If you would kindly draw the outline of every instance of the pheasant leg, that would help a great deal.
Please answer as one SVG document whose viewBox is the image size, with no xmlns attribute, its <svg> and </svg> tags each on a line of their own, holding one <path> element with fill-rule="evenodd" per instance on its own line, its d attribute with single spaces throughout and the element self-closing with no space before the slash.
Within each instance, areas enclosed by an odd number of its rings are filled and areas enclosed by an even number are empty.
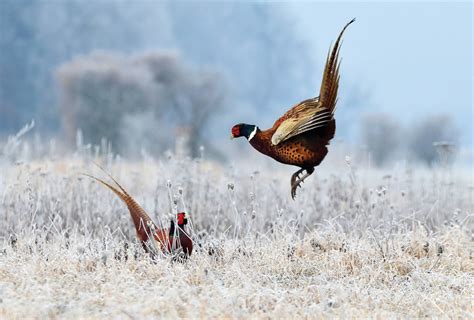
<svg viewBox="0 0 474 320">
<path fill-rule="evenodd" d="M 294 173 L 291 179 L 291 195 L 293 200 L 294 200 L 296 195 L 296 191 L 297 187 L 301 187 L 301 183 L 303 183 L 305 179 L 311 175 L 314 171 L 314 168 L 310 168 L 310 169 L 302 169 L 298 170 L 295 174 Z M 300 178 L 299 176 L 304 170 L 307 172 Z"/>
</svg>

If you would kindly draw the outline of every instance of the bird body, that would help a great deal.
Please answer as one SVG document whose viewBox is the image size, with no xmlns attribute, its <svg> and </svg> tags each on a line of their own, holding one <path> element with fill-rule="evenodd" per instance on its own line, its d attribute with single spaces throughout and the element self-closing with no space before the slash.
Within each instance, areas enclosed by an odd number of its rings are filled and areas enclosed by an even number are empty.
<svg viewBox="0 0 474 320">
<path fill-rule="evenodd" d="M 339 57 L 340 41 L 345 30 L 355 19 L 347 23 L 339 35 L 332 50 L 330 49 L 326 62 L 321 85 L 319 96 L 302 101 L 294 106 L 275 122 L 271 129 L 261 131 L 257 126 L 242 123 L 235 125 L 232 129 L 232 138 L 244 136 L 255 149 L 283 164 L 294 165 L 301 168 L 291 177 L 291 196 L 295 197 L 297 187 L 310 175 L 314 172 L 314 167 L 318 166 L 328 153 L 327 145 L 334 136 L 336 127 L 334 116 L 335 107 L 337 102 L 337 95 L 339 83 Z M 303 171 L 307 171 L 305 175 L 300 177 Z"/>
<path fill-rule="evenodd" d="M 271 157 L 280 163 L 292 165 L 304 168 L 311 168 L 320 164 L 328 152 L 326 146 L 329 140 L 333 137 L 335 130 L 335 122 L 333 119 L 327 127 L 312 131 L 307 132 L 295 137 L 292 137 L 275 145 L 271 142 L 282 121 L 284 121 L 283 117 L 276 121 L 272 128 L 262 132 L 258 127 L 255 136 L 248 141 L 255 149 L 264 154 Z"/>
<path fill-rule="evenodd" d="M 111 190 L 126 204 L 132 218 L 136 231 L 137 237 L 146 252 L 150 252 L 150 249 L 154 247 L 165 253 L 174 253 L 182 249 L 186 257 L 191 255 L 193 248 L 193 243 L 185 229 L 187 222 L 184 211 L 177 214 L 177 229 L 174 219 L 170 223 L 170 228 L 158 228 L 146 212 L 113 177 L 109 175 L 117 187 L 114 186 L 99 178 L 86 174 L 84 175 L 91 177 Z"/>
</svg>

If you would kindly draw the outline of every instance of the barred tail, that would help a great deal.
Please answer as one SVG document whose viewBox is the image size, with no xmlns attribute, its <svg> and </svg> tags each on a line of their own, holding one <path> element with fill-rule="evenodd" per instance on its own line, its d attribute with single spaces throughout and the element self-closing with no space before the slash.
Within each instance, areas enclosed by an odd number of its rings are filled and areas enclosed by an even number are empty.
<svg viewBox="0 0 474 320">
<path fill-rule="evenodd" d="M 114 182 L 119 186 L 120 190 L 111 185 L 103 180 L 88 174 L 83 174 L 97 181 L 111 190 L 127 205 L 136 229 L 138 239 L 141 241 L 144 247 L 148 252 L 145 242 L 147 242 L 150 237 L 154 238 L 157 230 L 156 226 L 143 208 L 127 193 L 123 187 L 122 187 L 111 177 Z"/>
<path fill-rule="evenodd" d="M 348 22 L 344 27 L 340 33 L 331 51 L 330 47 L 328 54 L 322 80 L 320 91 L 319 99 L 322 106 L 326 108 L 332 113 L 334 113 L 337 100 L 337 96 L 339 81 L 339 68 L 340 64 L 339 57 L 340 44 L 342 36 L 344 32 L 349 25 L 355 21 L 355 18 Z"/>
</svg>

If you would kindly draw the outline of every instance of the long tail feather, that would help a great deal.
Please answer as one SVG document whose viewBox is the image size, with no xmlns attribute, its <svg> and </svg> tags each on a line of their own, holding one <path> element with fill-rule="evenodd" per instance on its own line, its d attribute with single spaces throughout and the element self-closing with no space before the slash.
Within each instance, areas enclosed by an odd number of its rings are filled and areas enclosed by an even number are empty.
<svg viewBox="0 0 474 320">
<path fill-rule="evenodd" d="M 103 171 L 120 189 L 124 194 L 128 195 L 127 191 L 122 187 L 108 171 L 99 164 L 97 162 L 93 161 L 92 161 L 95 165 Z"/>
<path fill-rule="evenodd" d="M 122 187 L 109 175 L 114 182 L 119 186 L 120 190 L 106 182 L 101 179 L 91 175 L 83 173 L 84 175 L 89 177 L 97 181 L 108 188 L 112 191 L 127 205 L 136 229 L 138 239 L 142 242 L 142 244 L 148 252 L 146 244 L 150 237 L 154 238 L 157 230 L 156 226 L 143 208 L 127 193 L 123 187 Z"/>
<path fill-rule="evenodd" d="M 323 75 L 323 79 L 321 85 L 319 99 L 322 105 L 328 109 L 332 113 L 334 113 L 335 108 L 337 100 L 337 94 L 339 82 L 339 69 L 340 63 L 339 58 L 339 54 L 341 39 L 344 32 L 349 25 L 355 21 L 355 18 L 354 18 L 344 26 L 337 39 L 331 51 L 330 47 Z"/>
</svg>

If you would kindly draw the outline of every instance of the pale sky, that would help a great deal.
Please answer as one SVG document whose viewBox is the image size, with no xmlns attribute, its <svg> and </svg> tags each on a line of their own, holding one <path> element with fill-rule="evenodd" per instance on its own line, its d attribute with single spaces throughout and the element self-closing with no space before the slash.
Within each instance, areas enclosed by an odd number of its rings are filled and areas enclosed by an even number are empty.
<svg viewBox="0 0 474 320">
<path fill-rule="evenodd" d="M 472 3 L 438 2 L 387 2 L 383 3 L 367 2 L 300 2 L 291 4 L 285 3 L 298 18 L 300 31 L 309 39 L 313 39 L 314 57 L 325 57 L 330 43 L 334 41 L 343 25 L 355 16 L 357 20 L 346 32 L 342 50 L 341 83 L 338 116 L 345 112 L 342 108 L 349 106 L 351 102 L 345 92 L 353 86 L 358 87 L 369 96 L 366 109 L 370 111 L 380 111 L 389 113 L 399 118 L 402 123 L 411 123 L 413 119 L 432 113 L 450 114 L 461 129 L 461 143 L 473 146 L 473 54 L 472 47 L 473 39 L 472 26 L 473 7 Z M 319 85 L 320 77 L 315 77 L 315 87 Z"/>
<path fill-rule="evenodd" d="M 335 116 L 338 121 L 337 137 L 349 141 L 356 141 L 361 118 L 367 113 L 386 112 L 405 128 L 426 116 L 446 114 L 453 118 L 459 130 L 461 145 L 473 147 L 473 36 L 472 29 L 473 3 L 469 2 L 351 2 L 282 2 L 268 1 L 264 4 L 280 8 L 277 13 L 288 19 L 275 20 L 295 24 L 296 32 L 289 32 L 308 43 L 310 51 L 300 55 L 314 59 L 307 69 L 298 68 L 309 75 L 298 79 L 301 83 L 287 83 L 288 96 L 295 97 L 294 103 L 318 95 L 322 71 L 329 46 L 336 38 L 342 27 L 354 16 L 357 20 L 346 32 L 341 53 L 342 61 L 338 108 Z M 52 90 L 55 67 L 79 54 L 86 54 L 97 49 L 137 53 L 160 49 L 177 49 L 185 59 L 199 65 L 209 63 L 214 67 L 225 65 L 226 76 L 238 85 L 252 74 L 253 68 L 259 68 L 260 59 L 281 57 L 286 55 L 263 51 L 252 51 L 255 34 L 248 36 L 250 49 L 241 53 L 250 52 L 249 56 L 227 57 L 235 44 L 231 38 L 241 31 L 240 41 L 246 37 L 245 10 L 232 1 L 228 10 L 236 10 L 236 15 L 224 10 L 221 1 L 199 1 L 192 8 L 189 2 L 181 2 L 176 6 L 158 1 L 108 1 L 67 2 L 70 6 L 58 1 L 41 1 L 23 12 L 23 24 L 31 20 L 35 36 L 27 38 L 33 50 L 24 55 L 30 60 L 19 64 L 18 72 L 24 72 L 23 66 L 33 74 L 34 88 L 39 87 L 37 95 L 47 95 Z M 271 126 L 276 119 L 292 106 L 286 101 L 280 105 L 274 102 L 268 106 L 271 111 L 261 115 L 257 106 L 249 106 L 250 114 L 222 115 L 221 130 L 226 132 L 238 120 L 258 124 L 263 128 Z M 249 15 L 250 25 L 254 34 L 258 28 L 258 19 Z M 228 29 L 216 28 L 222 24 L 234 25 L 241 20 L 243 25 Z M 45 112 L 50 103 L 37 104 L 38 113 Z M 290 44 L 278 50 L 299 50 Z M 21 53 L 22 44 L 20 40 L 14 48 Z M 23 34 L 22 28 L 6 34 Z M 290 68 L 292 64 L 288 62 L 279 68 Z M 180 23 L 184 14 L 188 19 L 187 23 Z M 114 15 L 120 17 L 118 25 L 113 19 Z M 214 47 L 226 50 L 200 50 Z M 290 54 L 291 59 L 297 59 L 301 56 Z M 25 87 L 21 86 L 15 86 L 20 93 Z M 83 24 L 90 31 L 81 31 Z M 225 21 L 226 13 L 233 18 Z M 176 28 L 185 25 L 192 28 Z M 243 79 L 235 75 L 246 75 Z"/>
</svg>

